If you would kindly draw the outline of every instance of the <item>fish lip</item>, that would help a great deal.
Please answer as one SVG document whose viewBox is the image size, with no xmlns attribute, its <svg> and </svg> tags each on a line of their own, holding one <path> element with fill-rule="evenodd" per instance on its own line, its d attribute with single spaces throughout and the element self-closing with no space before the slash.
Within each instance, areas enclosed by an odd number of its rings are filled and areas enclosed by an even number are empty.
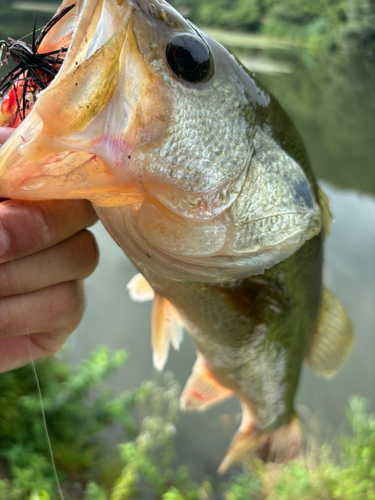
<svg viewBox="0 0 375 500">
<path fill-rule="evenodd" d="M 45 52 L 48 46 L 50 50 L 62 46 L 58 41 L 62 39 L 68 48 L 64 61 L 57 75 L 47 88 L 39 93 L 37 100 L 27 117 L 16 128 L 11 130 L 7 127 L 0 127 L 0 194 L 5 197 L 29 199 L 34 197 L 39 199 L 62 198 L 87 198 L 92 200 L 90 196 L 100 199 L 102 195 L 106 195 L 112 192 L 122 192 L 122 187 L 120 181 L 117 191 L 114 187 L 116 183 L 111 172 L 106 165 L 106 158 L 101 156 L 96 145 L 96 139 L 81 146 L 79 139 L 75 144 L 73 139 L 68 146 L 64 146 L 64 135 L 57 134 L 54 138 L 56 145 L 59 140 L 61 149 L 54 152 L 79 151 L 83 157 L 86 153 L 102 162 L 102 173 L 108 176 L 105 193 L 102 186 L 98 185 L 99 194 L 93 191 L 77 193 L 60 190 L 57 195 L 52 194 L 47 190 L 42 193 L 32 193 L 32 187 L 27 188 L 28 184 L 37 186 L 45 168 L 39 168 L 39 159 L 22 152 L 33 142 L 37 144 L 41 134 L 39 123 L 41 119 L 41 110 L 47 97 L 62 81 L 98 51 L 110 40 L 115 36 L 118 27 L 122 25 L 125 17 L 130 18 L 130 11 L 134 11 L 133 3 L 129 0 L 77 0 L 76 5 L 69 14 L 67 25 L 59 25 L 59 21 L 43 41 L 38 52 Z M 18 168 L 16 160 L 23 157 L 28 164 L 28 171 L 34 173 L 25 179 L 20 177 L 16 182 L 12 171 L 13 180 L 10 184 L 6 178 L 9 172 Z M 64 0 L 58 11 L 72 4 L 71 0 Z M 43 133 L 48 127 L 42 118 L 43 126 Z M 140 201 L 143 197 L 139 195 L 136 199 Z M 60 156 L 56 153 L 56 162 Z M 104 196 L 106 205 L 108 196 Z M 125 34 L 129 26 L 125 26 Z M 39 149 L 38 144 L 33 149 Z M 123 203 L 118 200 L 115 204 Z M 109 29 L 108 20 L 111 21 Z M 33 177 L 35 182 L 30 182 Z M 134 181 L 132 188 L 134 192 Z"/>
</svg>

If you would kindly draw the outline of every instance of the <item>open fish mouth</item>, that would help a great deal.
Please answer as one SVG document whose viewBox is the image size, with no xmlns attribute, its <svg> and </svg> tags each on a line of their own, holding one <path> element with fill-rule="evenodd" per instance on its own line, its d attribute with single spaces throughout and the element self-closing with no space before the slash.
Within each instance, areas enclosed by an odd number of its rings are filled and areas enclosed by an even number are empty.
<svg viewBox="0 0 375 500">
<path fill-rule="evenodd" d="M 128 41 L 128 30 L 131 24 L 133 8 L 125 1 L 101 1 L 79 0 L 74 4 L 70 0 L 64 1 L 55 17 L 61 17 L 43 39 L 38 49 L 38 54 L 58 53 L 63 62 L 53 78 L 42 89 L 34 78 L 33 91 L 27 93 L 27 109 L 25 113 L 25 99 L 21 102 L 6 126 L 0 129 L 0 141 L 3 145 L 0 150 L 0 186 L 1 196 L 6 197 L 33 199 L 86 198 L 100 205 L 101 198 L 106 205 L 111 197 L 113 204 L 133 203 L 142 199 L 139 187 L 132 176 L 115 176 L 113 171 L 126 153 L 126 145 L 123 141 L 129 114 L 124 102 L 123 109 L 119 109 L 118 93 L 124 91 L 127 49 L 136 50 L 133 40 Z M 18 81 L 9 91 L 15 93 L 24 83 Z M 113 120 L 122 110 L 121 131 L 117 120 Z M 110 125 L 115 121 L 116 130 Z M 120 53 L 124 54 L 120 63 Z"/>
<path fill-rule="evenodd" d="M 34 200 L 49 199 L 88 199 L 96 206 L 99 216 L 117 242 L 136 261 L 143 264 L 152 255 L 152 268 L 173 278 L 220 281 L 259 273 L 290 256 L 306 241 L 321 232 L 321 216 L 316 187 L 306 157 L 300 165 L 296 158 L 304 158 L 303 151 L 294 156 L 284 144 L 298 142 L 295 131 L 278 104 L 225 49 L 186 20 L 164 0 L 77 0 L 76 4 L 64 0 L 54 19 L 59 19 L 44 36 L 36 51 L 41 58 L 49 54 L 57 58 L 52 79 L 42 71 L 33 76 L 27 100 L 23 91 L 21 111 L 0 130 L 0 197 Z M 274 133 L 267 124 L 280 114 L 292 139 Z M 11 90 L 24 89 L 25 83 L 19 82 Z"/>
</svg>

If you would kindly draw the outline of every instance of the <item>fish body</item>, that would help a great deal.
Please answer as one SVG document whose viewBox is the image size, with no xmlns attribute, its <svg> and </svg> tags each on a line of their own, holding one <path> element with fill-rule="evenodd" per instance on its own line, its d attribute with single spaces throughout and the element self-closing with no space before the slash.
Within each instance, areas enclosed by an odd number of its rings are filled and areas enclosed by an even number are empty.
<svg viewBox="0 0 375 500">
<path fill-rule="evenodd" d="M 301 434 L 294 406 L 294 399 L 302 366 L 318 324 L 322 298 L 323 233 L 308 241 L 292 256 L 267 270 L 263 274 L 217 283 L 186 281 L 170 279 L 152 271 L 148 267 L 138 264 L 138 268 L 155 292 L 156 298 L 163 297 L 176 309 L 178 319 L 192 337 L 198 356 L 196 364 L 197 373 L 193 373 L 186 385 L 181 400 L 182 410 L 201 411 L 235 394 L 240 400 L 243 410 L 243 422 L 237 438 L 222 465 L 219 471 L 223 472 L 234 462 L 249 452 L 255 452 L 264 459 L 279 462 L 296 457 L 302 448 Z M 163 318 L 161 325 L 153 324 L 154 336 L 169 336 L 168 323 L 172 318 Z M 162 341 L 161 364 L 154 356 L 154 364 L 159 369 L 164 366 L 168 349 L 169 338 Z M 281 439 L 273 433 L 280 428 L 286 433 L 285 439 Z M 215 380 L 215 387 L 206 387 L 211 378 Z M 155 299 L 154 310 L 159 308 Z"/>
<path fill-rule="evenodd" d="M 181 314 L 183 322 L 192 336 L 197 350 L 202 355 L 209 370 L 218 382 L 235 393 L 250 406 L 254 407 L 257 417 L 256 427 L 261 432 L 270 432 L 288 422 L 294 414 L 294 397 L 298 382 L 300 368 L 317 325 L 322 290 L 321 277 L 322 258 L 321 235 L 308 242 L 291 257 L 268 270 L 261 275 L 220 283 L 183 282 L 160 277 L 144 268 L 143 272 L 156 292 L 169 300 Z M 305 266 L 308 258 L 309 266 Z"/>
<path fill-rule="evenodd" d="M 142 299 L 153 294 L 152 339 L 155 366 L 160 370 L 165 364 L 170 343 L 179 346 L 181 325 L 191 333 L 199 357 L 182 395 L 181 406 L 187 410 L 202 410 L 236 393 L 243 408 L 243 422 L 221 467 L 221 472 L 246 454 L 256 452 L 265 459 L 280 461 L 296 456 L 301 448 L 301 433 L 293 402 L 304 357 L 321 374 L 330 374 L 340 366 L 350 350 L 352 335 L 349 321 L 340 303 L 321 287 L 323 242 L 330 217 L 328 202 L 316 184 L 303 144 L 291 121 L 271 94 L 225 49 L 185 19 L 163 0 L 80 0 L 72 10 L 66 0 L 60 7 L 67 10 L 41 42 L 40 52 L 59 50 L 64 56 L 63 66 L 48 88 L 39 93 L 31 111 L 0 149 L 0 196 L 27 199 L 87 198 L 92 201 L 102 222 L 142 275 L 130 286 L 132 295 Z M 0 137 L 8 138 L 9 130 L 2 128 Z"/>
</svg>

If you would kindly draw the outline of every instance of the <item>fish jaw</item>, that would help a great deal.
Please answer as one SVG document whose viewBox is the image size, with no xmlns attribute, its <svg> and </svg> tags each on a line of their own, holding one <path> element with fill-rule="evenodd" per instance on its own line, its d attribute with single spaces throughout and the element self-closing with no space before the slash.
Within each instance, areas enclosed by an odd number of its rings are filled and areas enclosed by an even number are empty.
<svg viewBox="0 0 375 500">
<path fill-rule="evenodd" d="M 55 50 L 62 47 L 69 47 L 62 69 L 46 90 L 41 91 L 31 112 L 15 131 L 5 127 L 0 129 L 0 143 L 4 143 L 0 151 L 0 191 L 2 197 L 25 199 L 88 199 L 98 206 L 114 206 L 140 202 L 144 197 L 136 174 L 127 166 L 133 150 L 163 133 L 168 116 L 168 104 L 160 77 L 151 70 L 140 55 L 134 33 L 135 9 L 132 2 L 112 0 L 80 0 L 61 24 L 57 24 L 43 42 L 39 52 Z M 60 9 L 68 6 L 70 2 L 65 0 Z M 157 115 L 157 131 L 153 115 Z"/>
<path fill-rule="evenodd" d="M 273 116 L 280 112 L 273 99 L 228 51 L 188 22 L 163 0 L 81 0 L 42 42 L 41 52 L 63 47 L 68 48 L 62 68 L 48 88 L 40 92 L 32 110 L 0 149 L 0 197 L 25 199 L 87 199 L 92 201 L 107 229 L 133 261 L 172 278 L 202 281 L 224 281 L 260 273 L 292 255 L 301 245 L 320 231 L 321 217 L 314 182 L 301 165 L 283 150 L 284 139 L 273 137 Z M 172 39 L 182 34 L 193 39 L 208 51 L 210 64 L 207 80 L 189 83 L 173 73 L 166 55 Z M 259 157 L 267 167 L 277 158 L 277 167 L 270 179 L 261 176 Z M 282 180 L 281 198 L 291 200 L 289 204 L 272 204 L 273 187 L 277 185 Z M 263 193 L 261 203 L 253 203 L 252 192 Z M 297 185 L 291 178 L 295 173 L 299 179 Z M 0 136 L 6 138 L 5 128 Z M 69 6 L 68 0 L 61 7 Z"/>
</svg>

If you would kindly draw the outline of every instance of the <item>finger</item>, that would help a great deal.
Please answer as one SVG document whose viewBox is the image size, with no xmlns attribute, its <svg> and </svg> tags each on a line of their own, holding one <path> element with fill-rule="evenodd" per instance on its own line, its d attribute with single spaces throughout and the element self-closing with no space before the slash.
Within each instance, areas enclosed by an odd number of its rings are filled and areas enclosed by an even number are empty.
<svg viewBox="0 0 375 500">
<path fill-rule="evenodd" d="M 26 326 L 29 332 L 37 328 L 38 324 L 44 327 L 47 320 L 41 320 L 40 311 L 34 312 L 27 320 L 25 315 L 29 314 L 28 306 L 20 300 L 11 305 L 9 319 L 10 323 L 14 325 L 10 315 L 14 314 L 14 306 L 21 306 L 20 313 L 22 317 L 18 323 L 18 331 L 11 327 L 3 330 L 3 334 L 16 335 L 0 338 L 0 373 L 17 368 L 38 359 L 53 354 L 59 350 L 67 338 L 77 327 L 82 317 L 84 306 L 83 284 L 79 282 L 71 282 L 52 287 L 49 291 L 49 296 L 47 301 L 44 293 L 47 289 L 32 293 L 35 305 L 44 301 L 43 311 L 51 321 L 49 326 L 52 330 L 45 329 L 41 332 L 17 335 Z M 52 304 L 52 313 L 47 312 Z"/>
<path fill-rule="evenodd" d="M 6 127 L 0 127 L 0 146 L 6 142 L 6 141 L 12 134 L 15 130 L 14 128 Z"/>
<path fill-rule="evenodd" d="M 8 297 L 0 300 L 0 338 L 6 338 L 42 332 L 51 333 L 51 351 L 54 344 L 60 344 L 67 335 L 78 325 L 84 311 L 84 301 L 83 286 L 81 282 L 72 281 L 66 282 L 23 295 Z M 0 351 L 2 359 L 5 354 Z"/>
<path fill-rule="evenodd" d="M 64 241 L 52 247 L 32 255 L 17 260 L 4 263 L 0 265 L 0 297 L 8 297 L 14 295 L 25 294 L 60 283 L 68 281 L 81 280 L 89 276 L 96 269 L 99 254 L 97 245 L 94 236 L 88 230 L 83 230 Z"/>
<path fill-rule="evenodd" d="M 0 203 L 0 263 L 20 258 L 48 248 L 66 239 L 85 228 L 94 224 L 97 220 L 96 214 L 90 202 L 78 200 L 29 202 L 12 200 L 8 200 Z"/>
<path fill-rule="evenodd" d="M 7 313 L 2 318 L 2 328 L 0 328 L 0 373 L 23 366 L 33 360 L 50 355 L 58 351 L 69 335 L 79 325 L 84 309 L 83 282 L 71 282 L 58 285 L 22 296 L 0 300 L 0 314 Z"/>
<path fill-rule="evenodd" d="M 35 333 L 35 334 L 4 338 L 0 338 L 0 350 L 1 354 L 0 361 L 0 373 L 18 368 L 38 359 L 48 356 L 57 352 L 63 345 L 65 338 L 60 342 L 54 342 L 51 347 L 51 339 L 48 339 L 47 346 L 44 344 L 50 334 L 40 333 Z"/>
</svg>

